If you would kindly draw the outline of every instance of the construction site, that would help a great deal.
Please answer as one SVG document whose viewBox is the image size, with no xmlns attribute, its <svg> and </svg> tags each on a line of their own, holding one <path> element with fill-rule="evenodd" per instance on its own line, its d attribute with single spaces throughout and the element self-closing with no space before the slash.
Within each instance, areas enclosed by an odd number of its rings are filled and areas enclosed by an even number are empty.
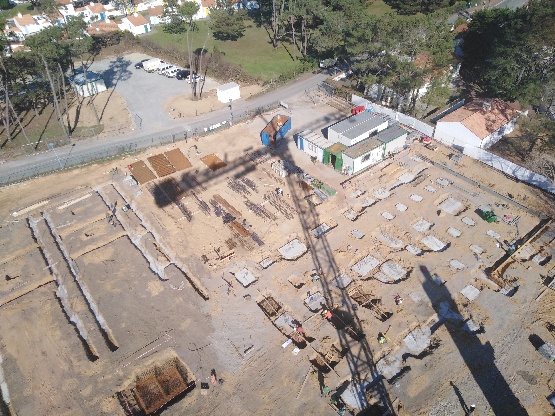
<svg viewBox="0 0 555 416">
<path fill-rule="evenodd" d="M 345 117 L 347 109 L 299 96 L 289 102 L 290 131 L 275 149 L 262 145 L 260 133 L 279 110 L 211 135 L 32 180 L 0 189 L 1 243 L 0 316 L 0 415 L 248 415 L 466 415 L 474 405 L 478 415 L 552 415 L 550 400 L 555 390 L 555 314 L 553 198 L 549 195 L 467 157 L 453 157 L 453 150 L 444 146 L 425 147 L 411 129 L 405 149 L 351 177 L 315 161 L 294 146 L 294 133 L 308 129 L 319 130 Z"/>
</svg>

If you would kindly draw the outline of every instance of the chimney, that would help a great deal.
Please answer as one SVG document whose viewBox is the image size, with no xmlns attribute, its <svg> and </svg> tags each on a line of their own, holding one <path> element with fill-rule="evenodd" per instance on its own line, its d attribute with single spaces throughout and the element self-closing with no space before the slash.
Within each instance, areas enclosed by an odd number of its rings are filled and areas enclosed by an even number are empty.
<svg viewBox="0 0 555 416">
<path fill-rule="evenodd" d="M 94 2 L 91 1 L 90 4 L 91 7 L 94 7 Z"/>
<path fill-rule="evenodd" d="M 135 16 L 133 17 L 138 17 L 138 13 L 136 12 L 132 14 Z"/>
<path fill-rule="evenodd" d="M 21 13 L 22 12 L 18 12 L 17 16 L 20 18 L 22 18 L 23 17 Z"/>
<path fill-rule="evenodd" d="M 491 102 L 487 101 L 484 101 L 482 105 L 482 107 L 486 110 L 490 111 L 491 109 Z"/>
</svg>

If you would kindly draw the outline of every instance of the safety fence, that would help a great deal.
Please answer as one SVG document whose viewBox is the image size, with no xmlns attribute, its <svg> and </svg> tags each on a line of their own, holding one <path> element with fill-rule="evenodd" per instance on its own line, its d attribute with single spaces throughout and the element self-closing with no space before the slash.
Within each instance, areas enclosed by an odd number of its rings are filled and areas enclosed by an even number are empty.
<svg viewBox="0 0 555 416">
<path fill-rule="evenodd" d="M 217 123 L 211 123 L 189 130 L 163 135 L 156 135 L 140 138 L 130 138 L 128 142 L 105 146 L 89 151 L 73 151 L 66 141 L 52 141 L 43 149 L 43 153 L 47 152 L 52 156 L 45 160 L 38 160 L 31 166 L 9 172 L 0 165 L 0 186 L 4 186 L 40 176 L 70 168 L 80 167 L 96 162 L 133 153 L 147 148 L 174 143 L 185 140 L 202 137 L 230 127 L 234 124 L 248 120 L 279 107 L 279 100 L 266 105 L 233 113 L 233 118 L 229 117 Z"/>
</svg>

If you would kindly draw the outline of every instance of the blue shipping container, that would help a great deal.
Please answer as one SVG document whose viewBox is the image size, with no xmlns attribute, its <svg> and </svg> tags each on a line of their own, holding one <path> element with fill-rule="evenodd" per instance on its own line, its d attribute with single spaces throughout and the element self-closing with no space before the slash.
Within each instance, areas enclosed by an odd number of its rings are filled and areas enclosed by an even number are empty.
<svg viewBox="0 0 555 416">
<path fill-rule="evenodd" d="M 283 115 L 276 115 L 261 132 L 261 140 L 263 145 L 275 148 L 279 146 L 286 133 L 291 129 L 291 118 L 287 116 Z"/>
</svg>

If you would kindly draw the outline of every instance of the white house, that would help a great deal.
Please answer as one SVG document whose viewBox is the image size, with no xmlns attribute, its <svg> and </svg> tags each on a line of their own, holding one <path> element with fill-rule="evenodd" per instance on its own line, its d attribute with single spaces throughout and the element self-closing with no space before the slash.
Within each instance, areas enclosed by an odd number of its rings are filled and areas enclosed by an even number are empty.
<svg viewBox="0 0 555 416">
<path fill-rule="evenodd" d="M 151 28 L 150 29 L 150 24 L 145 18 L 145 17 L 139 14 L 135 13 L 135 14 L 127 16 L 122 19 L 122 23 L 117 26 L 122 30 L 126 30 L 130 31 L 133 35 L 138 35 L 150 32 Z"/>
<path fill-rule="evenodd" d="M 163 16 L 164 12 L 164 8 L 161 4 L 156 6 L 150 7 L 148 9 L 148 13 L 151 26 L 152 25 L 156 25 L 164 23 L 166 23 L 165 19 Z"/>
<path fill-rule="evenodd" d="M 231 101 L 236 100 L 240 98 L 240 89 L 238 84 L 234 82 L 230 82 L 225 84 L 218 86 L 217 88 L 217 97 L 220 102 L 224 103 L 228 103 Z"/>
<path fill-rule="evenodd" d="M 322 134 L 316 133 L 310 130 L 306 130 L 296 135 L 296 143 L 298 148 L 306 153 L 312 157 L 315 157 L 319 162 L 323 163 L 324 159 L 324 153 L 325 149 L 329 148 L 333 143 L 326 139 Z"/>
<path fill-rule="evenodd" d="M 87 71 L 86 78 L 83 72 L 81 71 L 73 78 L 71 82 L 74 89 L 77 93 L 83 97 L 88 97 L 99 93 L 107 89 L 102 76 L 96 73 L 91 71 Z"/>
<path fill-rule="evenodd" d="M 34 34 L 39 32 L 46 27 L 51 26 L 51 24 L 46 18 L 39 16 L 33 16 L 29 14 L 22 15 L 20 12 L 18 15 L 14 17 L 14 23 L 16 27 L 20 30 L 22 35 L 26 37 L 26 36 Z"/>
<path fill-rule="evenodd" d="M 498 99 L 492 100 L 475 100 L 447 114 L 437 121 L 434 133 L 434 139 L 450 146 L 464 147 L 469 146 L 486 149 L 494 144 L 501 139 L 503 135 L 510 133 L 514 128 L 519 112 L 508 103 Z"/>
<path fill-rule="evenodd" d="M 333 143 L 340 143 L 348 147 L 352 146 L 376 133 L 385 129 L 388 125 L 388 121 L 380 116 L 369 112 L 363 112 L 345 119 L 338 123 L 328 127 L 327 138 Z"/>
<path fill-rule="evenodd" d="M 377 134 L 364 140 L 359 142 L 343 151 L 343 163 L 342 170 L 350 174 L 356 173 L 383 160 L 389 153 L 394 153 L 402 149 L 406 143 L 406 139 L 408 135 L 408 131 L 403 128 L 398 124 L 394 124 Z"/>
</svg>

